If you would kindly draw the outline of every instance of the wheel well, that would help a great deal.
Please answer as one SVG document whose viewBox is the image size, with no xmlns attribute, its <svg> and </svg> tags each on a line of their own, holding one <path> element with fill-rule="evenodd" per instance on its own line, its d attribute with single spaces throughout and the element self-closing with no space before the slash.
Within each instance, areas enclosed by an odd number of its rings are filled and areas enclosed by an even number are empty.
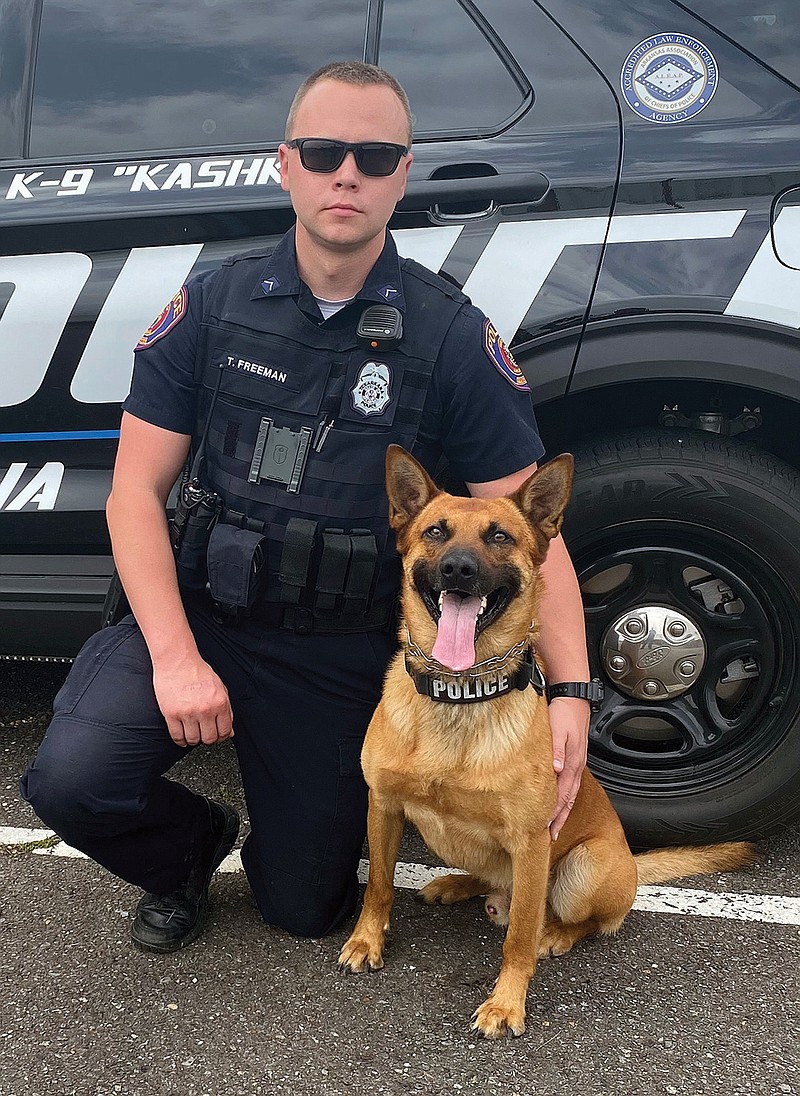
<svg viewBox="0 0 800 1096">
<path fill-rule="evenodd" d="M 536 414 L 540 431 L 550 456 L 562 451 L 573 451 L 594 437 L 640 428 L 651 430 L 659 427 L 659 418 L 664 409 L 677 407 L 686 418 L 717 411 L 725 422 L 735 419 L 745 408 L 761 410 L 761 425 L 735 435 L 736 439 L 755 445 L 787 462 L 795 468 L 800 468 L 800 438 L 796 426 L 800 409 L 797 402 L 752 388 L 683 378 L 654 380 L 611 385 L 571 394 L 537 405 Z M 691 429 L 700 428 L 696 422 Z"/>
</svg>

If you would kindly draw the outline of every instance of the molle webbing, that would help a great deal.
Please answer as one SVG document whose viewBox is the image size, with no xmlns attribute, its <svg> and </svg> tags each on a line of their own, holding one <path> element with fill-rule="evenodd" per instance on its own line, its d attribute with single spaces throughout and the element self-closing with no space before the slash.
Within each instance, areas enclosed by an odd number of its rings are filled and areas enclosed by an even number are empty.
<svg viewBox="0 0 800 1096">
<path fill-rule="evenodd" d="M 281 559 L 280 580 L 280 600 L 289 605 L 298 605 L 308 581 L 317 526 L 317 522 L 303 519 L 293 518 L 287 524 Z"/>
<path fill-rule="evenodd" d="M 347 618 L 356 617 L 368 610 L 370 592 L 378 564 L 378 548 L 375 537 L 367 530 L 354 530 L 350 537 L 352 551 L 344 594 L 342 613 Z"/>
<path fill-rule="evenodd" d="M 355 530 L 346 534 L 343 530 L 328 530 L 318 533 L 318 522 L 294 518 L 287 523 L 280 564 L 280 586 L 278 599 L 282 604 L 294 606 L 305 605 L 322 614 L 340 614 L 354 619 L 367 612 L 378 566 L 378 550 L 375 537 L 370 530 Z"/>
<path fill-rule="evenodd" d="M 335 610 L 339 600 L 343 597 L 345 584 L 351 555 L 351 539 L 341 530 L 331 530 L 322 533 L 322 550 L 317 571 L 315 608 L 324 612 Z"/>
</svg>

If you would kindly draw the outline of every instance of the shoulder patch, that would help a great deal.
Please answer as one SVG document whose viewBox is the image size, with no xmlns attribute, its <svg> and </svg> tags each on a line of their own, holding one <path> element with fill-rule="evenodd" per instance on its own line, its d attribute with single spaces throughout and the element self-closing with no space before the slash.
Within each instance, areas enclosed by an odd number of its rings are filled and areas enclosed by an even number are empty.
<svg viewBox="0 0 800 1096">
<path fill-rule="evenodd" d="M 175 295 L 156 319 L 143 334 L 134 349 L 139 350 L 148 348 L 174 328 L 186 314 L 188 303 L 188 294 L 186 286 L 183 286 L 179 292 Z"/>
<path fill-rule="evenodd" d="M 526 378 L 494 326 L 488 318 L 484 322 L 484 337 L 483 342 L 484 348 L 489 358 L 498 370 L 513 387 L 521 391 L 529 392 L 530 388 Z"/>
</svg>

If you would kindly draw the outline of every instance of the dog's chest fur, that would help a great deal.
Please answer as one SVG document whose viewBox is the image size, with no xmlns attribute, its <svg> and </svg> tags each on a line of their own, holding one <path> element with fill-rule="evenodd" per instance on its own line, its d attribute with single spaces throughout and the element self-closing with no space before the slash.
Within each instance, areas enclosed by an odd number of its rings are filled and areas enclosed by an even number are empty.
<svg viewBox="0 0 800 1096">
<path fill-rule="evenodd" d="M 464 772 L 432 778 L 427 774 L 381 768 L 374 773 L 381 795 L 400 804 L 406 819 L 416 826 L 428 847 L 445 863 L 480 877 L 496 888 L 508 888 L 511 878 L 511 856 L 521 836 L 530 830 L 532 816 L 539 816 L 539 825 L 544 829 L 549 816 L 543 805 L 536 804 L 537 784 L 508 791 L 470 780 Z"/>
<path fill-rule="evenodd" d="M 367 736 L 362 760 L 367 781 L 376 795 L 401 807 L 406 818 L 416 826 L 428 846 L 446 863 L 479 876 L 495 886 L 508 886 L 511 868 L 510 855 L 534 826 L 546 829 L 556 799 L 548 719 L 538 709 L 534 692 L 493 700 L 476 705 L 446 705 L 418 696 L 398 663 L 390 671 L 385 692 Z"/>
</svg>

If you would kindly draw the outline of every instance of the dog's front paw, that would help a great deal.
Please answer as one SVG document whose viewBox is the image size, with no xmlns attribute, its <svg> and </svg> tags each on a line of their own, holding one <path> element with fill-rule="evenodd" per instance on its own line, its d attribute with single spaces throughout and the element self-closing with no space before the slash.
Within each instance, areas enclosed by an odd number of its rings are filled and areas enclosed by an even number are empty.
<svg viewBox="0 0 800 1096">
<path fill-rule="evenodd" d="M 345 944 L 340 953 L 338 961 L 339 965 L 343 970 L 358 973 L 380 970 L 384 965 L 382 954 L 382 944 L 368 939 L 354 933 Z"/>
<path fill-rule="evenodd" d="M 488 1039 L 499 1039 L 511 1034 L 515 1036 L 521 1036 L 525 1030 L 525 1014 L 524 1005 L 514 1005 L 500 1002 L 493 993 L 473 1014 L 472 1029 L 478 1031 Z"/>
</svg>

